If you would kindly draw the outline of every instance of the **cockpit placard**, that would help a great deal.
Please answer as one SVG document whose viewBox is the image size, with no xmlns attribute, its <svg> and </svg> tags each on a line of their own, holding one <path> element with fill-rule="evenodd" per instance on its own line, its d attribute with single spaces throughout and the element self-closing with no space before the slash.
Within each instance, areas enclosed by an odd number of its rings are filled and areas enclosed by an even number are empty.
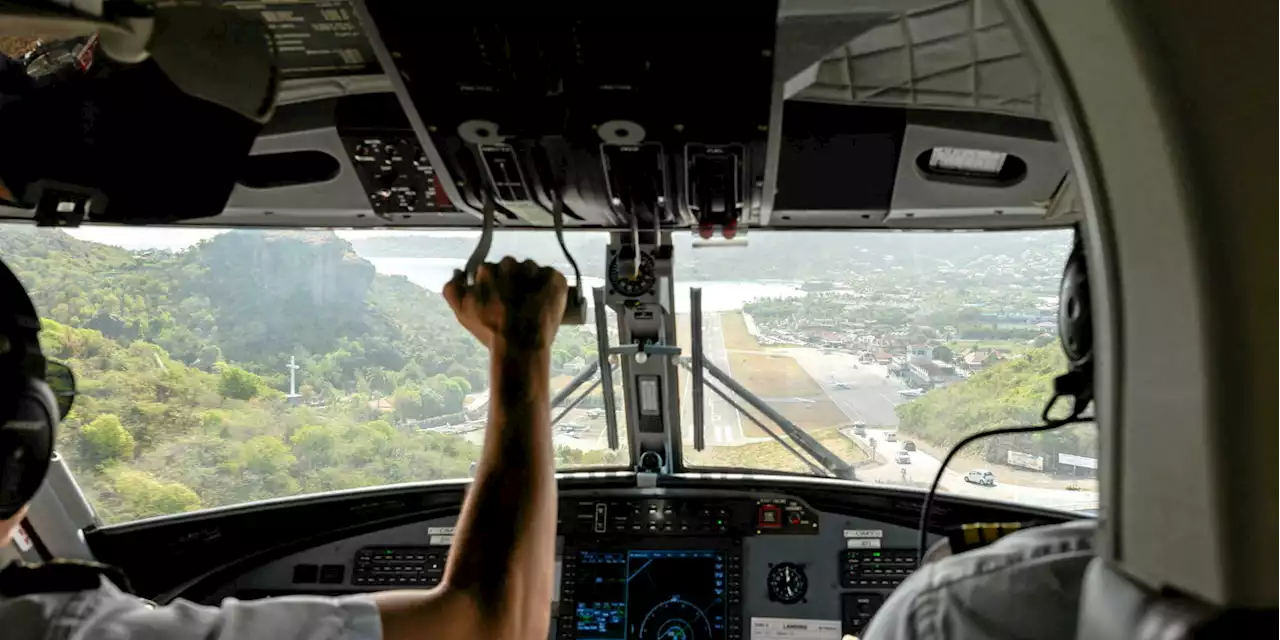
<svg viewBox="0 0 1280 640">
<path fill-rule="evenodd" d="M 270 29 L 276 40 L 281 73 L 284 79 L 292 79 L 360 75 L 381 73 L 375 56 L 350 0 L 325 0 L 259 1 L 225 0 L 224 5 L 259 15 Z"/>
</svg>

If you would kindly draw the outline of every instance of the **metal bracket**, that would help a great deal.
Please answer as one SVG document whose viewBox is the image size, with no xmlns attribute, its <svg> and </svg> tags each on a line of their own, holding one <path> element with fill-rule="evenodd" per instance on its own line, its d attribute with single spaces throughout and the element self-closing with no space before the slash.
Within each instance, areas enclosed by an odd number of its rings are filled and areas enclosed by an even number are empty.
<svg viewBox="0 0 1280 640">
<path fill-rule="evenodd" d="M 635 356 L 643 354 L 644 356 L 673 357 L 681 355 L 682 352 L 680 347 L 671 345 L 648 343 L 640 344 L 634 343 L 632 344 L 615 346 L 610 348 L 609 354 L 629 356 Z"/>
<path fill-rule="evenodd" d="M 593 289 L 595 321 L 597 334 L 598 368 L 600 372 L 605 415 L 607 440 L 609 448 L 616 451 L 619 447 L 618 427 L 616 417 L 616 404 L 612 374 L 612 368 L 609 360 L 610 350 L 608 342 L 608 328 L 604 290 L 601 286 Z"/>
</svg>

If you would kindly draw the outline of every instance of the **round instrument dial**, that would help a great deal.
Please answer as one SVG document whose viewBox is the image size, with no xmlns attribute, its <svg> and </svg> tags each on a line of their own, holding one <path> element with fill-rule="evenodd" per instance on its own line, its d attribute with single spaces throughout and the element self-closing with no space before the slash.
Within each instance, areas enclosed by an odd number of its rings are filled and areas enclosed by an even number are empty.
<svg viewBox="0 0 1280 640">
<path fill-rule="evenodd" d="M 800 566 L 792 563 L 779 563 L 770 570 L 768 577 L 768 590 L 770 599 L 786 604 L 793 604 L 802 600 L 807 592 L 807 577 Z"/>
<path fill-rule="evenodd" d="M 609 282 L 613 289 L 619 294 L 626 297 L 639 297 L 650 292 L 656 284 L 657 277 L 655 271 L 654 261 L 651 255 L 641 252 L 639 256 L 639 272 L 635 273 L 631 260 L 622 260 L 619 256 L 615 256 L 609 264 L 608 273 Z"/>
</svg>

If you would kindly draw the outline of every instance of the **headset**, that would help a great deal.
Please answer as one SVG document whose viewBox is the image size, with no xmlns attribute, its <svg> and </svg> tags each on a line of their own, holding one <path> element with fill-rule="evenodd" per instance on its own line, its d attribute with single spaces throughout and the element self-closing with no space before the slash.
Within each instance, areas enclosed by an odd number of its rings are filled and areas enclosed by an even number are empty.
<svg viewBox="0 0 1280 640">
<path fill-rule="evenodd" d="M 1058 326 L 1061 345 L 1068 364 L 1068 373 L 1055 380 L 1055 396 L 1070 396 L 1081 410 L 1093 399 L 1093 330 L 1090 291 L 1087 268 L 1081 235 L 1077 231 L 1072 250 L 1065 265 L 1060 288 Z"/>
<path fill-rule="evenodd" d="M 0 260 L 0 308 L 5 308 L 0 314 L 0 519 L 8 519 L 20 510 L 36 493 L 43 481 L 52 459 L 55 428 L 61 417 L 58 399 L 46 379 L 49 365 L 41 350 L 38 339 L 40 319 L 25 289 L 12 271 Z"/>
</svg>

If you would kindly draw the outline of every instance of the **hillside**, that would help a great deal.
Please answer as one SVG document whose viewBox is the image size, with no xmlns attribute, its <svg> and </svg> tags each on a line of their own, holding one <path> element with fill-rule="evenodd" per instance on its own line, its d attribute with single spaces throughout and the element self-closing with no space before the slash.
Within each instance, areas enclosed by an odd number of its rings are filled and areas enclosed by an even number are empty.
<svg viewBox="0 0 1280 640">
<path fill-rule="evenodd" d="M 182 252 L 133 252 L 76 239 L 59 230 L 9 226 L 0 237 L 0 256 L 20 276 L 46 321 L 41 338 L 49 357 L 67 362 L 76 373 L 80 391 L 74 409 L 60 427 L 57 445 L 100 515 L 111 522 L 301 493 L 467 475 L 480 450 L 460 437 L 419 431 L 417 420 L 460 412 L 466 394 L 487 387 L 487 358 L 482 346 L 461 329 L 441 297 L 401 278 L 380 275 L 345 242 L 330 232 L 229 232 Z M 556 343 L 561 360 L 582 355 L 590 337 L 573 332 Z M 289 356 L 299 363 L 300 402 L 287 402 Z M 573 452 L 559 452 L 563 462 L 581 462 Z"/>
<path fill-rule="evenodd" d="M 368 408 L 368 396 L 355 394 L 323 407 L 294 406 L 257 376 L 223 362 L 211 372 L 184 365 L 158 346 L 137 339 L 126 346 L 90 329 L 75 329 L 48 319 L 41 337 L 49 356 L 67 362 L 76 371 L 81 392 L 72 411 L 60 427 L 57 445 L 100 515 L 109 523 L 194 509 L 295 494 L 428 479 L 466 476 L 470 463 L 478 458 L 478 448 L 461 438 L 394 427 L 390 418 Z"/>
<path fill-rule="evenodd" d="M 932 390 L 917 399 L 897 406 L 900 430 L 940 447 L 950 447 L 967 435 L 995 427 L 1039 424 L 1044 404 L 1052 394 L 1053 378 L 1066 370 L 1065 358 L 1057 344 L 1036 349 L 977 373 L 967 379 L 944 388 Z M 1053 431 L 1019 436 L 1004 442 L 1020 450 L 1050 458 L 1057 452 L 1096 457 L 1098 448 L 1096 427 L 1089 425 L 1078 425 Z M 968 454 L 976 455 L 985 449 L 985 442 L 980 440 Z"/>
<path fill-rule="evenodd" d="M 373 266 L 353 253 L 349 244 L 329 232 L 230 232 L 202 242 L 186 252 L 129 252 L 113 247 L 81 241 L 55 230 L 10 227 L 0 238 L 0 253 L 26 285 L 38 309 L 49 318 L 68 325 L 99 330 L 107 338 L 127 342 L 140 339 L 162 346 L 175 360 L 207 370 L 220 360 L 233 361 L 285 390 L 288 358 L 296 357 L 302 376 L 319 396 L 355 389 L 362 379 L 389 392 L 406 384 L 420 384 L 439 374 L 465 379 L 473 389 L 486 386 L 485 362 L 481 347 L 458 325 L 441 297 L 398 278 L 376 274 Z M 382 372 L 397 372 L 398 380 L 383 380 Z"/>
</svg>

